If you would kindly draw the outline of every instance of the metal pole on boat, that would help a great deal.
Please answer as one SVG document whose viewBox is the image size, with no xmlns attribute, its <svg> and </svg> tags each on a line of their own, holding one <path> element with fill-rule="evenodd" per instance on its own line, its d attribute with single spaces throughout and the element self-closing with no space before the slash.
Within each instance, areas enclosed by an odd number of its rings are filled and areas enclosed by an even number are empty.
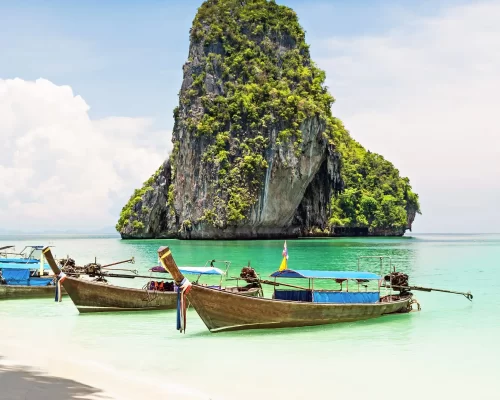
<svg viewBox="0 0 500 400">
<path fill-rule="evenodd" d="M 468 292 L 462 292 L 454 291 L 443 289 L 414 286 L 404 286 L 394 285 L 393 287 L 391 282 L 391 289 L 402 290 L 400 289 L 407 290 L 413 290 L 429 292 L 435 291 L 439 292 L 455 294 L 463 295 L 465 297 L 472 302 L 473 296 L 470 291 Z"/>
<path fill-rule="evenodd" d="M 389 257 L 389 264 L 390 282 L 390 286 L 391 286 L 389 290 L 390 299 L 392 302 L 392 293 L 393 295 L 392 288 L 392 273 L 391 275 L 392 269 L 392 259 L 393 258 Z M 382 261 L 382 256 L 381 258 L 381 263 Z"/>
<path fill-rule="evenodd" d="M 44 273 L 44 256 L 43 252 L 41 252 L 40 259 L 40 264 L 39 271 L 40 277 L 43 277 Z"/>
</svg>

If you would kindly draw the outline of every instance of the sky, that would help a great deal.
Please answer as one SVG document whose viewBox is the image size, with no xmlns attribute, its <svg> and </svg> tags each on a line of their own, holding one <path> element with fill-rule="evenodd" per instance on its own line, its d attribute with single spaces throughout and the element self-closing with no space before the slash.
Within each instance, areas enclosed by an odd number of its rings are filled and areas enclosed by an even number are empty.
<svg viewBox="0 0 500 400">
<path fill-rule="evenodd" d="M 201 0 L 162 0 L 13 1 L 0 0 L 0 229 L 29 231 L 77 229 L 92 230 L 115 225 L 122 207 L 133 192 L 158 168 L 171 149 L 172 111 L 177 104 L 182 77 L 182 66 L 187 59 L 190 26 Z M 414 222 L 413 231 L 427 233 L 500 232 L 500 131 L 497 117 L 500 106 L 500 1 L 399 1 L 277 0 L 297 11 L 315 62 L 326 71 L 327 84 L 336 101 L 332 108 L 333 114 L 344 122 L 351 135 L 368 149 L 386 156 L 407 177 L 420 197 L 422 213 Z"/>
</svg>

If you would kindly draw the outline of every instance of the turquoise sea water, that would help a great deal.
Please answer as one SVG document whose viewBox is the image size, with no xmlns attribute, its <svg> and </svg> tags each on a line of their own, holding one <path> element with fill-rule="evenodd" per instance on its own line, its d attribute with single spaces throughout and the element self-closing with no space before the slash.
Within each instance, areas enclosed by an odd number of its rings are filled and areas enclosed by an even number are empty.
<svg viewBox="0 0 500 400">
<path fill-rule="evenodd" d="M 310 328 L 232 332 L 213 334 L 208 332 L 194 310 L 188 310 L 187 334 L 179 334 L 175 329 L 175 311 L 80 315 L 67 296 L 61 304 L 49 299 L 0 302 L 0 356 L 45 369 L 49 372 L 103 388 L 120 399 L 132 399 L 156 396 L 160 398 L 269 399 L 335 398 L 344 395 L 383 399 L 402 396 L 407 399 L 463 398 L 500 399 L 500 372 L 500 296 L 497 283 L 500 273 L 500 235 L 414 235 L 413 237 L 356 239 L 309 239 L 288 241 L 289 267 L 299 269 L 356 269 L 358 256 L 390 255 L 397 268 L 410 274 L 411 284 L 463 291 L 471 290 L 474 296 L 473 303 L 458 295 L 415 292 L 423 311 L 403 315 L 387 316 L 374 320 Z M 0 245 L 15 244 L 19 250 L 26 244 L 52 244 L 57 258 L 68 254 L 80 264 L 89 263 L 95 256 L 101 264 L 135 256 L 136 264 L 130 267 L 143 272 L 156 263 L 158 246 L 169 245 L 178 265 L 202 265 L 210 258 L 232 261 L 230 275 L 236 275 L 249 260 L 262 276 L 270 275 L 280 264 L 283 241 L 178 241 L 174 240 L 122 241 L 115 237 L 65 236 L 39 237 L 0 237 Z M 379 273 L 379 264 L 364 260 L 361 268 Z M 126 280 L 119 283 L 141 288 L 145 281 Z"/>
</svg>

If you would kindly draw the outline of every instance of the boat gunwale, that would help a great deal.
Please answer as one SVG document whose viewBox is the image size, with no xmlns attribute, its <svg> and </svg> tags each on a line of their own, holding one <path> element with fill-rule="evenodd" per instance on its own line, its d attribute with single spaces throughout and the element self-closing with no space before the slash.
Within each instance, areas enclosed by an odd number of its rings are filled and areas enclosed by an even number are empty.
<svg viewBox="0 0 500 400">
<path fill-rule="evenodd" d="M 175 292 L 159 291 L 142 288 L 143 289 L 121 286 L 120 286 L 103 282 L 91 281 L 69 276 L 66 276 L 64 281 L 62 282 L 62 286 L 66 288 L 65 284 L 66 280 L 71 281 L 77 282 L 79 284 L 87 284 L 101 287 L 117 289 L 129 291 L 134 291 L 143 293 L 148 292 L 157 294 L 162 293 L 167 294 L 171 293 L 172 294 L 178 294 Z"/>
<path fill-rule="evenodd" d="M 66 280 L 76 282 L 79 284 L 88 284 L 108 288 L 119 289 L 129 291 L 142 292 L 140 293 L 148 292 L 154 294 L 172 294 L 177 295 L 178 292 L 172 291 L 164 291 L 152 290 L 144 288 L 141 289 L 116 285 L 102 282 L 93 281 L 89 281 L 74 277 L 66 276 L 64 281 L 62 282 L 62 286 L 66 288 L 65 283 Z M 216 291 L 220 291 L 245 296 L 242 294 L 228 291 L 227 289 L 237 288 L 239 286 L 231 286 L 225 287 L 218 289 L 193 283 L 193 284 L 199 287 L 208 288 Z M 249 288 L 249 289 L 242 292 L 245 293 L 249 292 L 254 289 L 257 291 L 261 288 Z M 51 286 L 55 288 L 55 285 Z"/>
</svg>

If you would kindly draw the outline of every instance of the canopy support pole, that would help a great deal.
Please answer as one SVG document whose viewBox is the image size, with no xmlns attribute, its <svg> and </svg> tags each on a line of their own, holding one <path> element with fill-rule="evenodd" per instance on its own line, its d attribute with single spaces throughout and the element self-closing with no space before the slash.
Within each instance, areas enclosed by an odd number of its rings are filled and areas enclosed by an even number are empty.
<svg viewBox="0 0 500 400">
<path fill-rule="evenodd" d="M 40 259 L 40 264 L 39 271 L 40 277 L 43 277 L 44 273 L 44 256 L 43 252 L 41 252 Z"/>
</svg>

